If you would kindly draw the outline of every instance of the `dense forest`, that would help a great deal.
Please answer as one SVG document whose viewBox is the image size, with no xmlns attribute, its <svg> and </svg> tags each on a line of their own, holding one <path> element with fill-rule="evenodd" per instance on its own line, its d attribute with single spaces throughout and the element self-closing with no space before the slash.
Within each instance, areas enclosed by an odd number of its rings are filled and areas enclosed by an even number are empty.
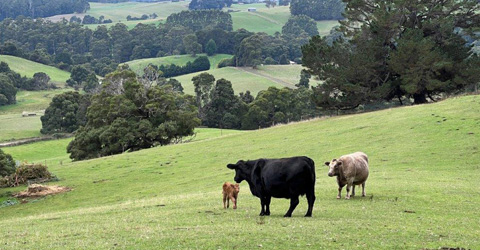
<svg viewBox="0 0 480 250">
<path fill-rule="evenodd" d="M 83 13 L 90 9 L 90 6 L 87 0 L 2 0 L 0 3 L 0 21 L 9 18 L 15 18 L 19 16 L 32 17 L 30 18 L 47 17 L 62 14 L 79 13 Z"/>
</svg>

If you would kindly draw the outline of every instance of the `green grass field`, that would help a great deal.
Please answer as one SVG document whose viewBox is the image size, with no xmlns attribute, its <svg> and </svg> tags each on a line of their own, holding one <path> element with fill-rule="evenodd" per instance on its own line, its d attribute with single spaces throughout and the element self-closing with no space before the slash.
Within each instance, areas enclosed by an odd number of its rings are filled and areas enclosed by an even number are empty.
<svg viewBox="0 0 480 250">
<path fill-rule="evenodd" d="M 26 117 L 22 117 L 21 112 L 14 114 L 0 114 L 0 142 L 5 141 L 35 137 L 41 136 L 40 130 L 42 126 L 41 123 L 40 117 L 44 113 L 37 113 L 37 116 Z"/>
<path fill-rule="evenodd" d="M 89 28 L 92 30 L 96 30 L 98 26 L 102 25 L 107 27 L 108 28 L 117 24 L 118 23 L 122 23 L 126 25 L 129 30 L 134 28 L 136 25 L 140 23 L 145 24 L 152 24 L 156 26 L 161 23 L 164 23 L 164 20 L 156 19 L 149 19 L 147 20 L 126 21 L 122 21 L 104 24 L 92 24 L 84 25 L 84 26 Z"/>
<path fill-rule="evenodd" d="M 206 54 L 198 54 L 196 58 L 189 55 L 179 55 L 163 57 L 153 58 L 140 59 L 127 62 L 124 64 L 128 64 L 132 70 L 138 74 L 142 74 L 144 68 L 150 63 L 155 65 L 174 64 L 183 66 L 187 64 L 188 61 L 192 62 L 199 56 L 206 56 Z M 232 55 L 224 54 L 216 54 L 208 57 L 211 65 L 211 69 L 215 69 L 220 61 L 227 58 L 232 58 Z"/>
<path fill-rule="evenodd" d="M 216 80 L 224 78 L 232 82 L 233 89 L 237 95 L 241 92 L 248 90 L 255 96 L 259 91 L 264 90 L 271 86 L 282 88 L 283 86 L 271 80 L 264 77 L 248 73 L 241 70 L 237 68 L 231 67 L 225 67 L 227 68 L 213 69 L 205 72 L 212 74 Z M 194 86 L 192 82 L 192 78 L 197 75 L 201 74 L 203 72 L 197 72 L 189 74 L 180 76 L 174 78 L 181 82 L 185 93 L 190 94 L 194 94 Z"/>
<path fill-rule="evenodd" d="M 103 15 L 106 19 L 110 19 L 114 22 L 122 21 L 126 21 L 126 18 L 129 14 L 133 17 L 139 17 L 145 14 L 149 15 L 155 13 L 158 15 L 157 19 L 166 19 L 170 14 L 179 12 L 183 10 L 188 10 L 188 2 L 178 2 L 174 3 L 170 2 L 143 3 L 137 2 L 128 2 L 111 4 L 107 3 L 98 3 L 90 2 L 90 10 L 88 10 L 86 14 L 93 16 L 97 18 Z"/>
<path fill-rule="evenodd" d="M 69 91 L 73 91 L 73 89 L 54 89 L 56 90 L 34 91 L 18 91 L 16 97 L 17 103 L 12 105 L 0 106 L 0 114 L 17 114 L 21 115 L 23 111 L 42 111 L 48 107 L 53 97 L 58 94 Z"/>
<path fill-rule="evenodd" d="M 480 165 L 480 96 L 465 96 L 426 105 L 411 106 L 361 114 L 321 119 L 230 135 L 219 138 L 155 148 L 87 161 L 49 165 L 50 170 L 60 178 L 60 182 L 50 184 L 69 186 L 73 191 L 37 200 L 24 204 L 1 208 L 0 246 L 4 249 L 77 249 L 81 248 L 100 249 L 116 248 L 139 249 L 189 249 L 193 248 L 212 249 L 252 249 L 257 248 L 282 249 L 437 249 L 443 247 L 479 249 L 480 222 L 478 217 Z M 242 159 L 285 157 L 304 154 L 315 160 L 317 176 L 316 193 L 317 198 L 312 218 L 303 218 L 307 205 L 303 196 L 291 219 L 282 217 L 289 205 L 288 199 L 272 199 L 271 217 L 259 217 L 259 199 L 251 195 L 247 183 L 242 183 L 237 210 L 224 210 L 221 201 L 221 186 L 224 181 L 233 181 L 234 172 L 226 168 L 226 164 Z M 366 186 L 367 198 L 355 197 L 350 200 L 336 200 L 337 187 L 334 179 L 327 177 L 327 169 L 322 163 L 344 154 L 360 150 L 369 154 L 370 176 Z M 0 189 L 1 199 L 5 200 L 8 194 L 25 188 Z M 13 156 L 22 158 L 28 150 L 18 150 Z M 41 160 L 41 151 L 28 156 Z M 47 151 L 46 157 L 56 157 Z"/>
<path fill-rule="evenodd" d="M 70 73 L 51 66 L 46 65 L 27 60 L 22 58 L 6 55 L 0 55 L 0 61 L 6 62 L 12 70 L 18 73 L 23 76 L 32 78 L 35 73 L 40 72 L 44 72 L 50 77 L 52 82 L 57 83 L 58 86 L 64 86 L 66 81 L 70 78 Z"/>
</svg>

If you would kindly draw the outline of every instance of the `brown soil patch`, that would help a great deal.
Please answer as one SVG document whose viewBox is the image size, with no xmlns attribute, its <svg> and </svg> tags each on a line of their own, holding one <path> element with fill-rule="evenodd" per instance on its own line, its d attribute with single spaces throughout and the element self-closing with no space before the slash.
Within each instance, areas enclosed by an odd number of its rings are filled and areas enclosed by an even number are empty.
<svg viewBox="0 0 480 250">
<path fill-rule="evenodd" d="M 23 191 L 18 193 L 14 195 L 14 197 L 19 198 L 24 198 L 41 197 L 70 191 L 72 189 L 68 187 L 56 186 L 48 186 L 37 184 L 33 184 L 29 186 L 28 187 L 27 191 Z"/>
</svg>

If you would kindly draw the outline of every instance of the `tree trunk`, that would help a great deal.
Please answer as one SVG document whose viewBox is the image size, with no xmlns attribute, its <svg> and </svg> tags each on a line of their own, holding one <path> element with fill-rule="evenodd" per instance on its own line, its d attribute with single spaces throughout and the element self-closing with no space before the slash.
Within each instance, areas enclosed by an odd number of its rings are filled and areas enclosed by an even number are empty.
<svg viewBox="0 0 480 250">
<path fill-rule="evenodd" d="M 419 94 L 413 94 L 414 102 L 414 104 L 420 104 L 427 103 L 426 95 L 423 93 Z"/>
</svg>

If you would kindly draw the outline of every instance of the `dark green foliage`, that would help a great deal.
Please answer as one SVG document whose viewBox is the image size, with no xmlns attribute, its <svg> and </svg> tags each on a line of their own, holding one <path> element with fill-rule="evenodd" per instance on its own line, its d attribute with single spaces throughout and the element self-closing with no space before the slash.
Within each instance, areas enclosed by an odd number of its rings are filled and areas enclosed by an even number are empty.
<svg viewBox="0 0 480 250">
<path fill-rule="evenodd" d="M 197 42 L 197 38 L 195 34 L 189 34 L 183 38 L 183 44 L 186 52 L 190 54 L 194 57 L 195 57 L 197 53 L 201 53 L 202 51 L 202 45 Z"/>
<path fill-rule="evenodd" d="M 3 177 L 11 174 L 15 172 L 15 162 L 10 154 L 8 154 L 4 153 L 0 148 L 0 177 Z"/>
<path fill-rule="evenodd" d="M 210 102 L 211 98 L 211 92 L 214 86 L 215 80 L 214 76 L 210 74 L 206 73 L 202 73 L 192 78 L 193 83 L 195 88 L 196 104 L 196 105 L 198 109 L 198 114 L 201 120 L 204 120 L 205 114 L 205 109 L 206 105 Z"/>
<path fill-rule="evenodd" d="M 309 88 L 309 80 L 311 77 L 310 73 L 307 72 L 309 71 L 303 70 L 302 70 L 300 75 L 300 79 L 299 83 L 294 86 L 301 87 Z"/>
<path fill-rule="evenodd" d="M 90 75 L 90 82 L 92 79 L 91 74 L 93 73 L 89 71 L 89 70 L 82 66 L 74 66 L 71 72 L 71 76 L 70 77 L 67 81 L 67 85 L 71 87 L 78 88 L 81 86 L 85 85 L 86 82 Z"/>
<path fill-rule="evenodd" d="M 201 56 L 197 58 L 192 62 L 187 62 L 186 66 L 178 66 L 174 64 L 166 65 L 161 65 L 157 68 L 163 73 L 163 77 L 169 78 L 172 77 L 191 73 L 208 70 L 210 69 L 210 62 L 207 56 Z"/>
<path fill-rule="evenodd" d="M 263 64 L 268 65 L 274 65 L 278 64 L 277 61 L 270 57 L 268 57 L 264 59 Z"/>
<path fill-rule="evenodd" d="M 287 58 L 288 57 L 284 54 L 280 57 L 279 64 L 284 65 L 289 65 L 290 62 L 289 61 Z"/>
<path fill-rule="evenodd" d="M 264 45 L 264 36 L 260 34 L 255 34 L 243 40 L 238 51 L 236 55 L 236 66 L 249 66 L 254 68 L 262 63 L 262 49 Z"/>
<path fill-rule="evenodd" d="M 54 84 L 50 84 L 50 77 L 46 74 L 42 72 L 38 72 L 34 74 L 33 78 L 26 80 L 22 88 L 22 89 L 34 91 L 39 90 L 44 90 L 53 88 L 57 88 Z"/>
<path fill-rule="evenodd" d="M 189 28 L 195 32 L 200 30 L 207 29 L 221 29 L 227 31 L 231 31 L 233 30 L 232 26 L 233 24 L 231 16 L 229 13 L 218 10 L 200 10 L 196 11 L 183 11 L 179 13 L 174 13 L 167 17 L 166 24 L 172 26 L 176 25 L 180 25 Z"/>
<path fill-rule="evenodd" d="M 81 95 L 77 92 L 67 92 L 54 96 L 49 106 L 45 111 L 45 114 L 41 117 L 42 127 L 40 131 L 43 134 L 66 133 L 70 133 L 76 131 L 81 126 L 85 125 L 86 121 L 86 110 L 90 103 L 88 95 Z"/>
<path fill-rule="evenodd" d="M 166 145 L 173 141 L 192 134 L 194 127 L 200 124 L 198 119 L 193 97 L 174 91 L 171 85 L 158 86 L 154 84 L 139 83 L 134 72 L 124 67 L 107 76 L 103 81 L 101 93 L 92 96 L 92 102 L 87 112 L 87 124 L 78 130 L 74 139 L 67 148 L 71 158 L 75 160 L 80 160 L 93 158 L 162 145 Z"/>
<path fill-rule="evenodd" d="M 279 6 L 288 6 L 290 4 L 290 0 L 279 0 Z"/>
<path fill-rule="evenodd" d="M 315 20 L 305 15 L 298 15 L 294 16 L 291 16 L 288 20 L 286 24 L 282 27 L 282 34 L 284 35 L 293 36 L 297 36 L 301 33 L 303 32 L 307 33 L 308 36 L 314 36 L 319 34 L 317 26 Z"/>
<path fill-rule="evenodd" d="M 461 90 L 472 81 L 478 81 L 478 58 L 471 55 L 471 51 L 457 29 L 461 28 L 467 31 L 480 28 L 479 14 L 480 5 L 477 1 L 465 0 L 459 1 L 450 0 L 437 2 L 413 2 L 395 1 L 391 2 L 377 1 L 373 3 L 378 8 L 370 8 L 372 3 L 364 1 L 352 1 L 347 3 L 346 14 L 347 19 L 341 21 L 340 30 L 345 38 L 337 37 L 333 42 L 317 37 L 312 38 L 309 44 L 303 47 L 303 65 L 308 67 L 310 73 L 319 77 L 324 83 L 314 88 L 314 99 L 319 106 L 335 109 L 351 109 L 363 104 L 396 98 L 401 102 L 402 98 L 413 98 L 415 104 L 427 102 L 427 98 L 434 99 L 436 95 L 443 93 L 455 93 Z"/>
<path fill-rule="evenodd" d="M 243 115 L 247 110 L 247 106 L 243 103 L 239 97 L 235 95 L 230 81 L 223 79 L 221 79 L 216 82 L 214 89 L 211 92 L 210 101 L 205 107 L 205 116 L 203 122 L 203 124 L 209 127 L 226 128 L 237 129 L 241 128 L 241 119 Z"/>
<path fill-rule="evenodd" d="M 345 6 L 342 2 L 342 0 L 291 0 L 290 9 L 291 14 L 295 16 L 296 15 L 305 15 L 310 17 L 316 20 L 337 20 L 342 19 L 342 13 L 344 10 Z"/>
<path fill-rule="evenodd" d="M 232 66 L 235 66 L 235 62 L 234 58 L 230 59 L 227 58 L 223 59 L 218 63 L 217 67 L 220 68 Z"/>
<path fill-rule="evenodd" d="M 189 9 L 192 10 L 207 10 L 216 9 L 220 10 L 221 9 L 226 5 L 226 1 L 224 0 L 192 0 L 189 5 Z"/>
<path fill-rule="evenodd" d="M 210 39 L 207 44 L 205 48 L 205 51 L 208 56 L 212 56 L 216 53 L 217 49 L 217 47 L 215 41 L 212 39 Z"/>
<path fill-rule="evenodd" d="M 8 75 L 4 73 L 0 73 L 0 106 L 12 104 L 16 104 L 16 96 L 17 90 L 12 81 Z"/>
<path fill-rule="evenodd" d="M 257 129 L 260 127 L 268 127 L 280 123 L 285 123 L 314 117 L 320 115 L 311 99 L 312 91 L 306 88 L 301 88 L 293 90 L 288 88 L 279 89 L 272 87 L 268 89 L 260 92 L 252 103 L 249 104 L 248 111 L 245 115 L 242 122 L 242 129 Z"/>
<path fill-rule="evenodd" d="M 249 104 L 254 101 L 254 97 L 252 96 L 250 91 L 248 90 L 244 93 L 242 92 L 239 94 L 240 98 L 244 103 Z"/>
<path fill-rule="evenodd" d="M 52 16 L 61 14 L 78 13 L 83 13 L 89 9 L 90 9 L 90 6 L 86 0 L 2 0 L 0 3 L 0 21 L 6 18 L 15 18 L 18 16 L 22 16 L 35 18 Z"/>
</svg>

